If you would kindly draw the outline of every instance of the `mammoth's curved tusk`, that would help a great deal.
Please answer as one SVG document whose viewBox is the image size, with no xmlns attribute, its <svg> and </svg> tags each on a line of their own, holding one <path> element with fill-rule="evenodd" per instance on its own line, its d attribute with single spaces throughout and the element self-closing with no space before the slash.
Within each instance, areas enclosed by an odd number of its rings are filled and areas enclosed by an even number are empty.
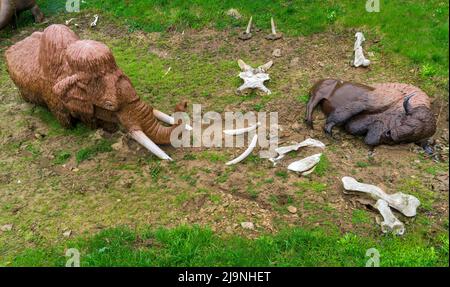
<svg viewBox="0 0 450 287">
<path fill-rule="evenodd" d="M 233 160 L 226 163 L 226 165 L 232 165 L 238 163 L 246 158 L 253 150 L 256 147 L 258 136 L 256 135 L 255 134 L 248 148 L 238 157 Z"/>
<path fill-rule="evenodd" d="M 410 114 L 409 103 L 410 99 L 414 96 L 415 96 L 416 93 L 413 93 L 409 95 L 404 98 L 403 105 L 404 109 L 406 113 L 407 114 L 409 115 Z"/>
<path fill-rule="evenodd" d="M 163 160 L 167 160 L 172 161 L 172 159 L 162 150 L 150 139 L 145 134 L 145 133 L 139 130 L 135 131 L 130 132 L 131 137 L 159 158 Z"/>
<path fill-rule="evenodd" d="M 240 135 L 245 133 L 248 132 L 255 130 L 257 127 L 261 125 L 261 124 L 259 121 L 257 124 L 249 126 L 249 127 L 239 129 L 229 130 L 224 130 L 223 133 L 227 135 Z"/>
<path fill-rule="evenodd" d="M 175 124 L 175 121 L 173 117 L 166 114 L 158 110 L 154 109 L 153 108 L 153 113 L 156 118 L 161 121 L 168 124 L 173 125 Z M 186 124 L 185 127 L 185 129 L 190 131 L 193 129 L 190 125 Z"/>
<path fill-rule="evenodd" d="M 245 33 L 248 34 L 251 32 L 252 18 L 252 16 L 251 16 L 248 23 Z"/>
</svg>

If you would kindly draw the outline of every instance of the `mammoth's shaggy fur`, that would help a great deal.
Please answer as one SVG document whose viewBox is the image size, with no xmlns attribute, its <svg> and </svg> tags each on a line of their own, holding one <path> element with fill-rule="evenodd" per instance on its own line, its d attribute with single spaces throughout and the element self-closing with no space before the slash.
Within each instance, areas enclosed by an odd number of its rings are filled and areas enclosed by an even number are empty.
<svg viewBox="0 0 450 287">
<path fill-rule="evenodd" d="M 6 52 L 7 65 L 10 76 L 19 89 L 22 96 L 26 101 L 48 107 L 64 127 L 70 127 L 77 119 L 91 126 L 101 126 L 107 128 L 113 128 L 118 124 L 122 124 L 129 132 L 140 131 L 157 144 L 170 144 L 170 134 L 178 125 L 167 127 L 160 124 L 153 114 L 153 108 L 140 100 L 128 77 L 119 69 L 109 48 L 102 43 L 89 40 L 80 40 L 78 36 L 66 26 L 60 25 L 51 25 L 42 32 L 36 32 L 9 48 Z M 186 105 L 179 106 L 176 110 L 182 110 Z"/>
<path fill-rule="evenodd" d="M 312 126 L 312 112 L 317 105 L 321 103 L 322 109 L 327 116 L 325 131 L 330 134 L 335 125 L 345 125 L 346 130 L 353 135 L 365 135 L 365 142 L 369 145 L 408 143 L 412 142 L 422 143 L 436 132 L 436 121 L 435 116 L 431 110 L 429 97 L 420 89 L 412 85 L 397 83 L 382 83 L 369 86 L 333 79 L 326 79 L 318 82 L 312 88 L 310 93 L 311 97 L 307 106 L 306 122 Z"/>
</svg>

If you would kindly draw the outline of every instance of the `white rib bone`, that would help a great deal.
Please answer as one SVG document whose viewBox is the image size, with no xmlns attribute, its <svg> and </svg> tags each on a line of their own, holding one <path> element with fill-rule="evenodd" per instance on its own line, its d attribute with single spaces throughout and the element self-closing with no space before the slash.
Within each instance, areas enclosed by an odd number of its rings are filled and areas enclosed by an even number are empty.
<svg viewBox="0 0 450 287">
<path fill-rule="evenodd" d="M 97 24 L 99 17 L 96 13 L 94 16 L 94 20 L 90 25 L 91 27 L 95 27 Z"/>
<path fill-rule="evenodd" d="M 245 71 L 249 71 L 253 69 L 250 65 L 246 64 L 243 60 L 239 59 L 238 60 L 238 64 L 242 71 L 247 72 Z"/>
<path fill-rule="evenodd" d="M 302 175 L 306 175 L 312 172 L 311 169 L 315 168 L 315 167 L 320 161 L 321 155 L 323 154 L 319 153 L 321 154 L 316 154 L 303 159 L 292 163 L 288 166 L 288 170 L 294 171 L 297 172 L 302 173 Z"/>
<path fill-rule="evenodd" d="M 158 110 L 154 109 L 153 108 L 153 113 L 156 118 L 163 122 L 168 124 L 173 125 L 175 124 L 175 121 L 173 117 L 166 114 Z M 185 129 L 190 131 L 193 129 L 190 125 L 186 124 L 185 127 Z"/>
<path fill-rule="evenodd" d="M 389 207 L 389 205 L 385 200 L 381 199 L 380 199 L 376 202 L 375 206 L 379 211 L 383 218 L 383 222 L 381 222 L 381 228 L 383 233 L 386 233 L 391 232 L 396 235 L 403 235 L 405 231 L 405 228 L 403 223 L 399 220 L 394 215 Z"/>
<path fill-rule="evenodd" d="M 246 30 L 246 32 L 244 33 L 249 34 L 251 32 L 252 18 L 252 16 L 251 16 L 248 23 Z"/>
<path fill-rule="evenodd" d="M 259 121 L 258 123 L 245 128 L 230 130 L 224 130 L 223 133 L 227 135 L 240 135 L 251 131 L 256 130 L 257 127 L 261 125 L 261 124 Z"/>
<path fill-rule="evenodd" d="M 172 159 L 162 150 L 150 139 L 149 139 L 145 133 L 139 130 L 135 131 L 130 132 L 131 137 L 159 158 L 164 160 L 168 160 L 172 161 Z"/>
<path fill-rule="evenodd" d="M 246 158 L 253 150 L 256 147 L 258 136 L 256 135 L 255 134 L 248 148 L 239 156 L 233 160 L 226 163 L 226 165 L 232 165 L 238 163 Z"/>
<path fill-rule="evenodd" d="M 343 177 L 342 181 L 345 190 L 349 191 L 353 191 L 366 193 L 376 200 L 381 199 L 385 200 L 389 205 L 402 213 L 406 216 L 411 217 L 416 215 L 416 211 L 418 206 L 420 205 L 420 201 L 414 196 L 402 193 L 401 192 L 393 194 L 387 194 L 382 190 L 378 187 L 373 185 L 361 183 L 357 181 L 351 177 Z"/>
</svg>

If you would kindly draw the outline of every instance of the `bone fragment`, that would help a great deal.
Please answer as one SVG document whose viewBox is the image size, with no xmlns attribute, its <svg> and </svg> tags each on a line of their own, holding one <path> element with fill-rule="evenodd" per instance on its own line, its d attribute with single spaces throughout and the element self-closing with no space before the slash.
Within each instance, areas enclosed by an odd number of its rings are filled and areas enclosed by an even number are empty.
<svg viewBox="0 0 450 287">
<path fill-rule="evenodd" d="M 292 163 L 288 166 L 288 170 L 294 171 L 303 174 L 301 175 L 306 175 L 312 173 L 311 169 L 315 168 L 315 167 L 320 161 L 320 160 L 322 153 L 320 153 L 308 157 L 298 161 L 296 161 Z"/>
<path fill-rule="evenodd" d="M 376 186 L 368 184 L 361 183 L 357 181 L 351 177 L 343 177 L 342 181 L 345 190 L 350 191 L 358 192 L 362 192 L 367 194 L 375 200 L 382 199 L 388 203 L 392 207 L 399 211 L 409 218 L 416 215 L 417 208 L 420 204 L 420 201 L 414 196 L 402 193 L 401 192 L 393 194 L 386 194 L 383 190 Z"/>
<path fill-rule="evenodd" d="M 396 235 L 403 235 L 405 231 L 405 228 L 403 223 L 395 217 L 390 208 L 388 202 L 382 199 L 380 199 L 376 202 L 375 206 L 379 211 L 383 218 L 383 220 L 380 225 L 381 225 L 382 232 L 385 233 L 391 232 Z"/>
</svg>

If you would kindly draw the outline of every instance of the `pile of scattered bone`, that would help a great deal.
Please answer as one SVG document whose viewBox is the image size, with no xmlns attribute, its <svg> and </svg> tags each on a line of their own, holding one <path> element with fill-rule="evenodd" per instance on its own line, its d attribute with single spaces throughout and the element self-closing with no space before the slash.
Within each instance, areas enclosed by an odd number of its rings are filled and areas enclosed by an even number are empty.
<svg viewBox="0 0 450 287">
<path fill-rule="evenodd" d="M 390 207 L 391 207 L 408 217 L 412 217 L 416 215 L 416 211 L 421 202 L 414 196 L 399 192 L 394 194 L 388 194 L 378 187 L 373 185 L 361 183 L 351 177 L 343 177 L 342 182 L 346 193 L 362 193 L 362 196 L 367 196 L 374 201 L 370 204 L 379 211 L 383 218 L 383 220 L 380 224 L 383 233 L 391 232 L 396 235 L 403 235 L 405 231 L 404 225 L 393 213 Z"/>
</svg>

